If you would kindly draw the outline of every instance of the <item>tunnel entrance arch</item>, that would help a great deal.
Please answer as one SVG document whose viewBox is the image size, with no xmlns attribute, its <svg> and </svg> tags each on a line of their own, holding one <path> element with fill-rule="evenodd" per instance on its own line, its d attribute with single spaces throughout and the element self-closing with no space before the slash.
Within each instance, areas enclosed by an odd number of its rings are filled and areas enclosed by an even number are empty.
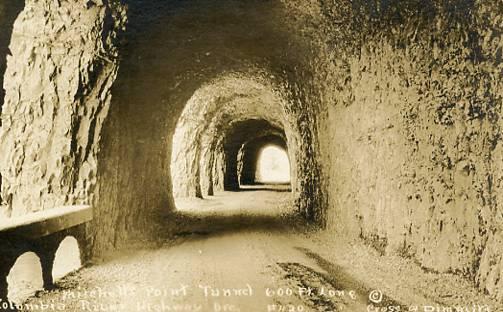
<svg viewBox="0 0 503 312">
<path fill-rule="evenodd" d="M 247 160 L 239 154 L 247 150 L 244 146 L 251 146 L 259 142 L 268 142 L 280 146 L 289 152 L 289 157 L 294 164 L 297 136 L 285 112 L 285 100 L 279 96 L 271 85 L 267 85 L 261 78 L 252 78 L 236 73 L 221 77 L 203 86 L 195 92 L 186 104 L 182 113 L 177 122 L 172 141 L 170 169 L 175 203 L 181 198 L 205 198 L 221 191 L 236 191 L 240 189 L 240 169 L 251 167 L 256 168 L 256 165 L 248 165 Z M 253 152 L 254 156 L 249 159 L 255 162 L 259 150 Z M 295 177 L 296 166 L 292 166 L 292 177 Z M 287 141 L 292 147 L 287 149 Z"/>
<path fill-rule="evenodd" d="M 288 173 L 283 174 L 289 178 L 287 179 L 283 179 L 291 188 L 292 170 L 288 145 L 283 134 L 278 132 L 271 132 L 257 137 L 245 143 L 240 150 L 238 158 L 239 167 L 238 171 L 239 177 L 239 182 L 241 187 L 248 185 L 255 185 L 260 183 L 257 173 L 260 166 L 259 165 L 260 158 L 264 149 L 268 147 L 274 147 L 284 151 L 287 161 Z"/>
<path fill-rule="evenodd" d="M 226 164 L 224 183 L 225 190 L 232 191 L 236 191 L 240 190 L 243 183 L 243 174 L 246 170 L 246 177 L 248 182 L 255 182 L 257 163 L 260 152 L 265 145 L 269 144 L 281 146 L 286 152 L 287 148 L 287 141 L 284 129 L 266 120 L 260 119 L 251 119 L 239 122 L 234 125 L 225 136 L 224 145 Z"/>
</svg>

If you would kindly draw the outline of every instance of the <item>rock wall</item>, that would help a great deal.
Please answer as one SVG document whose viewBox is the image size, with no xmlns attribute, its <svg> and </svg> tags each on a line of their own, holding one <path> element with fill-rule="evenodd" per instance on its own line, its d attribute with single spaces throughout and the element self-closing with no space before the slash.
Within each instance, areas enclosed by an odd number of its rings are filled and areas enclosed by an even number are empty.
<svg viewBox="0 0 503 312">
<path fill-rule="evenodd" d="M 0 3 L 0 29 L 3 29 L 0 33 L 0 115 L 4 101 L 5 93 L 3 86 L 4 77 L 6 68 L 7 55 L 10 55 L 9 46 L 14 21 L 22 9 L 24 5 L 24 1 L 9 0 L 5 0 Z M 0 206 L 4 205 L 3 204 L 2 196 L 0 191 Z M 0 188 L 1 190 L 2 178 L 0 172 Z M 0 127 L 2 122 L 0 117 Z M 0 208 L 1 211 L 5 209 Z"/>
<path fill-rule="evenodd" d="M 24 1 L 9 0 L 5 0 L 0 3 L 0 29 L 3 29 L 0 33 L 0 112 L 3 105 L 5 93 L 3 86 L 4 76 L 6 68 L 7 55 L 10 55 L 9 47 L 14 21 L 23 8 L 24 6 Z M 0 124 L 1 126 L 1 119 Z"/>
<path fill-rule="evenodd" d="M 323 124 L 320 129 L 325 168 L 330 180 L 327 219 L 328 227 L 343 235 L 364 240 L 382 252 L 398 254 L 414 258 L 424 268 L 442 272 L 455 272 L 466 276 L 477 282 L 480 288 L 499 298 L 503 298 L 501 250 L 501 188 L 502 140 L 501 135 L 502 87 L 502 8 L 496 1 L 454 2 L 379 1 L 375 3 L 363 2 L 331 7 L 325 4 L 309 6 L 320 33 L 313 34 L 320 47 L 319 68 L 321 97 L 324 102 Z"/>
<path fill-rule="evenodd" d="M 121 10 L 112 3 L 97 1 L 78 2 L 40 1 L 27 1 L 24 9 L 14 24 L 10 49 L 4 83 L 6 94 L 2 112 L 2 125 L 0 133 L 0 164 L 2 179 L 2 196 L 4 207 L 0 213 L 4 216 L 15 216 L 68 204 L 91 203 L 96 181 L 96 158 L 102 123 L 107 113 L 110 100 L 110 91 L 117 69 L 115 38 L 122 25 Z"/>
</svg>

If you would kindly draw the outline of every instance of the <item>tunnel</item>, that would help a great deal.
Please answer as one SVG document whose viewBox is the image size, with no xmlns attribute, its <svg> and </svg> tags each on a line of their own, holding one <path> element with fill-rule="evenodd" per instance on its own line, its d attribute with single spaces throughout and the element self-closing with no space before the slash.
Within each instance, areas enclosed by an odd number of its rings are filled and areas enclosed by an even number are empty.
<svg viewBox="0 0 503 312">
<path fill-rule="evenodd" d="M 498 0 L 356 0 L 352 1 L 134 0 L 55 1 L 51 0 L 2 0 L 0 7 L 0 191 L 0 308 L 4 302 L 12 311 L 49 302 L 70 311 L 110 310 L 143 311 L 192 304 L 191 310 L 248 311 L 331 311 L 396 310 L 415 305 L 422 311 L 478 308 L 493 312 L 503 308 L 502 105 L 503 8 Z M 44 292 L 9 304 L 7 277 L 19 256 L 32 251 L 40 258 Z M 80 292 L 98 288 L 114 295 L 60 302 L 58 291 Z M 229 294 L 227 301 L 217 300 L 219 292 Z M 397 281 L 397 271 L 406 278 Z"/>
<path fill-rule="evenodd" d="M 240 186 L 272 183 L 283 184 L 291 184 L 291 166 L 288 154 L 288 147 L 283 136 L 280 132 L 274 133 L 264 134 L 246 141 L 240 148 L 238 156 L 238 173 Z"/>
<path fill-rule="evenodd" d="M 177 181 L 173 188 L 174 197 L 197 197 L 201 198 L 205 195 L 212 196 L 216 190 L 236 191 L 240 189 L 238 164 L 252 166 L 253 159 L 246 160 L 239 158 L 243 148 L 252 142 L 274 134 L 281 138 L 285 147 L 288 133 L 292 144 L 296 144 L 293 127 L 287 119 L 284 109 L 284 100 L 272 90 L 266 87 L 265 81 L 261 82 L 252 78 L 235 75 L 222 77 L 196 91 L 187 103 L 178 121 L 173 138 L 173 145 L 170 168 L 172 181 Z M 293 159 L 297 146 L 291 146 Z"/>
</svg>

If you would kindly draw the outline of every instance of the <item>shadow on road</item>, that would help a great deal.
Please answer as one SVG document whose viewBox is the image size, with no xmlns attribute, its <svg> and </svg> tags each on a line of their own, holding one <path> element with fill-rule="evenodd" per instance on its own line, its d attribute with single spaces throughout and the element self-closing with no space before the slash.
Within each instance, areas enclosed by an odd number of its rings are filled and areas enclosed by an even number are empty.
<svg viewBox="0 0 503 312">
<path fill-rule="evenodd" d="M 165 228 L 171 230 L 169 234 L 177 236 L 216 234 L 245 231 L 274 232 L 302 231 L 306 222 L 294 207 L 291 194 L 285 192 L 285 185 L 272 186 L 275 191 L 263 191 L 262 187 L 270 188 L 268 184 L 267 186 L 259 186 L 247 187 L 244 192 L 222 192 L 210 197 L 202 199 L 194 198 L 183 198 L 175 200 L 178 210 L 166 216 L 165 221 Z"/>
<path fill-rule="evenodd" d="M 356 279 L 342 267 L 328 260 L 308 249 L 303 247 L 296 247 L 296 249 L 302 252 L 307 256 L 315 261 L 318 266 L 323 269 L 326 273 L 317 272 L 307 267 L 298 264 L 295 268 L 297 272 L 307 272 L 312 275 L 318 276 L 318 279 L 322 281 L 321 286 L 324 282 L 331 286 L 336 290 L 340 290 L 347 291 L 351 290 L 355 291 L 356 295 L 355 303 L 370 305 L 379 308 L 393 311 L 390 307 L 392 307 L 396 311 L 407 311 L 408 306 L 393 299 L 385 295 L 382 290 L 369 287 L 362 282 Z M 308 275 L 305 273 L 303 274 L 296 274 L 302 277 Z"/>
<path fill-rule="evenodd" d="M 281 183 L 275 184 L 262 184 L 258 183 L 254 185 L 241 185 L 238 191 L 237 192 L 261 191 L 283 192 L 291 192 L 292 190 L 290 184 L 285 184 Z"/>
<path fill-rule="evenodd" d="M 175 229 L 174 236 L 202 235 L 215 234 L 225 234 L 232 232 L 252 231 L 276 233 L 281 232 L 297 232 L 305 226 L 305 220 L 299 215 L 295 213 L 277 216 L 256 215 L 252 215 L 245 213 L 239 213 L 231 216 L 214 214 L 210 215 L 200 216 L 180 213 L 171 216 L 171 228 Z"/>
</svg>

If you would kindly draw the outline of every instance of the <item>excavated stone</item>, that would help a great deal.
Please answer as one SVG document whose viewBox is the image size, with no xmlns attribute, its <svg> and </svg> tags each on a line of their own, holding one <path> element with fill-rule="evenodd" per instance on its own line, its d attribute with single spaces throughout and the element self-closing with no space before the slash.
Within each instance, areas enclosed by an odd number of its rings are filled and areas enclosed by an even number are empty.
<svg viewBox="0 0 503 312">
<path fill-rule="evenodd" d="M 62 2 L 56 1 L 27 1 L 24 9 L 15 22 L 11 40 L 4 86 L 6 91 L 5 102 L 2 109 L 2 126 L 0 134 L 0 156 L 3 206 L 1 213 L 4 217 L 17 216 L 32 212 L 69 204 L 91 204 L 96 180 L 96 158 L 102 123 L 107 114 L 110 97 L 110 89 L 115 77 L 117 68 L 117 53 L 114 43 L 116 35 L 123 22 L 119 12 L 110 4 L 97 4 L 86 6 L 79 1 Z"/>
<path fill-rule="evenodd" d="M 499 299 L 503 298 L 501 283 L 501 154 L 502 69 L 501 54 L 502 7 L 494 1 L 460 2 L 459 6 L 433 1 L 426 3 L 403 1 L 375 7 L 369 2 L 354 3 L 352 7 L 310 3 L 298 9 L 308 13 L 316 26 L 309 32 L 321 47 L 316 73 L 323 99 L 322 145 L 325 173 L 329 177 L 327 217 L 328 227 L 355 239 L 360 238 L 383 252 L 413 257 L 423 267 L 434 271 L 459 273 L 477 282 L 480 288 Z"/>
</svg>

